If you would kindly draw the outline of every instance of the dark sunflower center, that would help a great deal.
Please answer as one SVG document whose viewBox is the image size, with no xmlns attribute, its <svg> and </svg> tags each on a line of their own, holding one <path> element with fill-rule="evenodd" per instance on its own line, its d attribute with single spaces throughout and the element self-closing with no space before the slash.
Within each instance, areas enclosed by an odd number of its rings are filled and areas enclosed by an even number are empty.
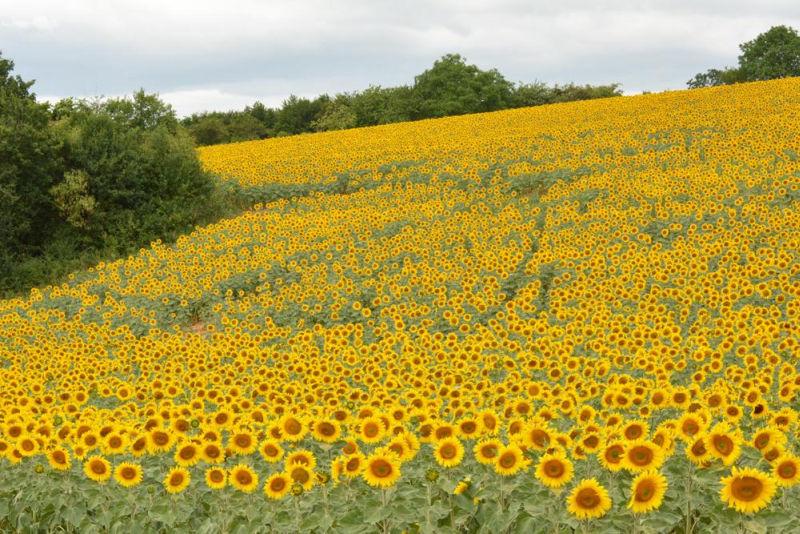
<svg viewBox="0 0 800 534">
<path fill-rule="evenodd" d="M 590 510 L 596 508 L 600 503 L 600 497 L 597 493 L 593 488 L 584 488 L 579 491 L 576 497 L 576 501 L 579 507 L 581 508 Z"/>
<path fill-rule="evenodd" d="M 763 483 L 757 478 L 749 476 L 743 476 L 735 479 L 732 484 L 731 492 L 736 499 L 747 502 L 751 502 L 757 500 L 761 495 L 763 491 Z"/>
<path fill-rule="evenodd" d="M 549 477 L 556 478 L 562 476 L 565 471 L 565 468 L 562 462 L 558 460 L 550 460 L 544 465 L 545 472 Z"/>
</svg>

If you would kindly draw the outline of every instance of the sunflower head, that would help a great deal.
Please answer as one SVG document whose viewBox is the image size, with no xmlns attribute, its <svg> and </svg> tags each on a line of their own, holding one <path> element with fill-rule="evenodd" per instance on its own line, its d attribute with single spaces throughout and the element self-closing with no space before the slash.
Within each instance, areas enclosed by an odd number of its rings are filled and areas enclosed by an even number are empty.
<svg viewBox="0 0 800 534">
<path fill-rule="evenodd" d="M 582 480 L 572 491 L 566 499 L 568 512 L 580 519 L 590 519 L 602 517 L 610 510 L 612 503 L 607 491 L 604 487 L 600 485 L 596 479 L 592 478 Z"/>
<path fill-rule="evenodd" d="M 264 486 L 264 492 L 267 497 L 271 499 L 278 500 L 286 496 L 292 489 L 293 482 L 291 477 L 285 473 L 276 473 L 268 478 Z M 302 484 L 300 487 L 302 493 Z"/>
<path fill-rule="evenodd" d="M 535 476 L 542 484 L 550 488 L 555 489 L 561 488 L 571 480 L 573 475 L 573 463 L 562 453 L 556 453 L 554 454 L 546 454 L 541 457 L 537 465 Z"/>
<path fill-rule="evenodd" d="M 393 454 L 372 454 L 366 461 L 362 475 L 368 484 L 374 487 L 386 488 L 394 485 L 400 477 L 400 467 L 399 462 Z"/>
<path fill-rule="evenodd" d="M 188 470 L 182 467 L 173 467 L 166 475 L 163 481 L 163 485 L 168 493 L 175 494 L 182 492 L 187 488 L 191 480 L 191 476 Z"/>
<path fill-rule="evenodd" d="M 654 470 L 648 470 L 640 473 L 635 477 L 631 484 L 631 497 L 627 507 L 635 513 L 645 513 L 656 509 L 661 506 L 667 487 L 667 480 L 663 475 Z"/>
<path fill-rule="evenodd" d="M 143 471 L 140 465 L 128 462 L 122 462 L 114 469 L 114 478 L 122 487 L 133 487 L 141 483 L 143 478 Z"/>
<path fill-rule="evenodd" d="M 258 485 L 258 475 L 249 465 L 243 464 L 238 464 L 230 470 L 229 478 L 230 484 L 240 491 L 247 493 L 254 491 Z"/>
<path fill-rule="evenodd" d="M 774 495 L 776 490 L 776 483 L 772 477 L 753 468 L 740 468 L 734 467 L 730 476 L 723 478 L 721 482 L 723 486 L 720 492 L 721 499 L 730 507 L 735 509 L 739 512 L 748 514 L 756 512 L 767 506 Z"/>
<path fill-rule="evenodd" d="M 784 487 L 790 487 L 800 483 L 800 459 L 793 455 L 785 454 L 776 459 L 772 464 L 772 475 L 778 485 Z"/>
<path fill-rule="evenodd" d="M 223 468 L 215 466 L 211 466 L 205 472 L 205 480 L 207 485 L 210 489 L 217 490 L 224 488 L 227 484 L 227 480 L 228 476 L 227 471 Z"/>
</svg>

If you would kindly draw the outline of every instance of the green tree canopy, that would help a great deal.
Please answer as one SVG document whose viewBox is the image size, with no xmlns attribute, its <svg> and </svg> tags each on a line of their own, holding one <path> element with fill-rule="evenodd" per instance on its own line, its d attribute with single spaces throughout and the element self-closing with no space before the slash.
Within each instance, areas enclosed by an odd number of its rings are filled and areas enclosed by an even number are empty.
<svg viewBox="0 0 800 534">
<path fill-rule="evenodd" d="M 49 198 L 49 189 L 53 186 L 60 170 L 57 154 L 58 146 L 56 138 L 48 128 L 50 114 L 46 105 L 38 104 L 31 90 L 32 81 L 23 81 L 18 75 L 12 75 L 14 63 L 0 55 L 0 204 L 6 208 L 0 211 L 0 274 L 5 271 L 20 253 L 34 250 L 48 234 L 54 211 Z"/>
<path fill-rule="evenodd" d="M 800 36 L 795 29 L 785 26 L 776 26 L 761 34 L 754 39 L 740 45 L 739 68 L 746 80 L 767 80 L 786 77 L 800 76 Z"/>
<path fill-rule="evenodd" d="M 507 108 L 511 102 L 513 85 L 509 82 L 495 69 L 484 71 L 473 65 L 468 65 L 460 54 L 449 54 L 436 61 L 432 67 L 416 77 L 413 89 L 416 106 L 414 118 L 428 118 L 497 110 Z"/>
</svg>

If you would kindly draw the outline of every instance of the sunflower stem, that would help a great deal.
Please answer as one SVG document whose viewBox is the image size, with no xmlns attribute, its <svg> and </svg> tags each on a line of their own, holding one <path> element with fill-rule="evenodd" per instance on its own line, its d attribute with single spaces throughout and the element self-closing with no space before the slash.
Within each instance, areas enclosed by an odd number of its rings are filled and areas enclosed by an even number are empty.
<svg viewBox="0 0 800 534">
<path fill-rule="evenodd" d="M 432 504 L 432 496 L 431 485 L 429 481 L 426 485 L 427 491 L 427 496 L 426 519 L 426 526 L 430 530 L 426 530 L 431 532 L 432 528 L 430 513 Z"/>
<path fill-rule="evenodd" d="M 389 519 L 385 517 L 382 521 L 382 531 L 384 534 L 388 534 L 390 531 Z M 386 510 L 387 504 L 387 492 L 385 488 L 381 490 L 381 498 L 382 508 Z"/>
<path fill-rule="evenodd" d="M 692 505 L 691 500 L 693 471 L 691 463 L 689 466 L 685 483 L 686 499 L 685 534 L 691 534 L 693 529 L 692 516 Z"/>
</svg>

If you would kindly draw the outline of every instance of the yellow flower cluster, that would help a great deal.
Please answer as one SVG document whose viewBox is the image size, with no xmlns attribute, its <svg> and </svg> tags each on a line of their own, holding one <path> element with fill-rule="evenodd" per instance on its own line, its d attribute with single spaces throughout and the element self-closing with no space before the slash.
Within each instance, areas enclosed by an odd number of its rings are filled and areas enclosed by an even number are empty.
<svg viewBox="0 0 800 534">
<path fill-rule="evenodd" d="M 359 477 L 378 489 L 398 484 L 408 463 L 437 461 L 445 470 L 470 462 L 487 465 L 499 475 L 534 476 L 553 491 L 568 487 L 567 508 L 579 518 L 600 517 L 613 506 L 603 483 L 580 467 L 595 457 L 605 472 L 627 471 L 634 476 L 628 506 L 636 513 L 655 509 L 674 484 L 658 471 L 668 462 L 681 460 L 699 469 L 726 466 L 722 499 L 744 513 L 762 509 L 777 490 L 798 483 L 798 413 L 800 330 L 800 79 L 601 100 L 203 148 L 200 153 L 207 168 L 249 186 L 269 184 L 331 184 L 348 177 L 346 189 L 279 200 L 181 237 L 173 246 L 156 243 L 136 255 L 76 274 L 68 281 L 0 304 L 0 458 L 11 464 L 42 455 L 61 471 L 79 460 L 87 477 L 133 487 L 143 479 L 141 464 L 151 457 L 167 458 L 173 470 L 162 472 L 164 488 L 174 493 L 203 481 L 214 490 L 230 485 L 276 498 Z M 760 471 L 741 466 L 747 457 L 764 459 Z M 478 490 L 478 476 L 458 492 Z"/>
</svg>

